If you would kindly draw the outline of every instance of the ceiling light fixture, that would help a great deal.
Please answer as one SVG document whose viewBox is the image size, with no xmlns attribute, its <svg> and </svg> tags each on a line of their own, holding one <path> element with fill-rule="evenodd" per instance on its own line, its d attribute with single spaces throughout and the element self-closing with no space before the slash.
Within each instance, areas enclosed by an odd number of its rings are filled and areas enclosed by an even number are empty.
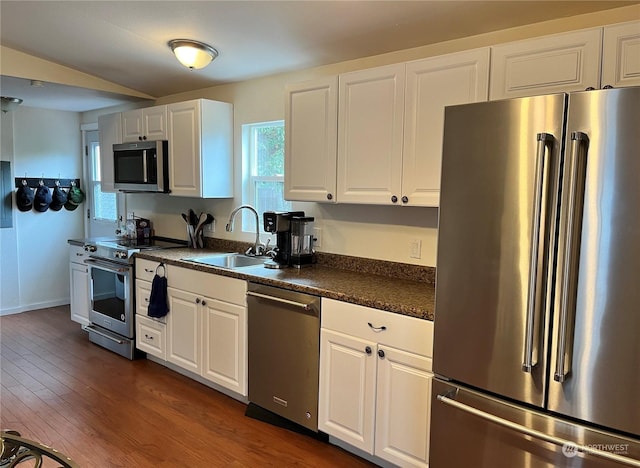
<svg viewBox="0 0 640 468">
<path fill-rule="evenodd" d="M 19 98 L 0 96 L 1 106 L 1 112 L 6 113 L 13 110 L 23 102 L 23 100 Z"/>
<path fill-rule="evenodd" d="M 215 59 L 218 55 L 218 51 L 212 47 L 204 43 L 198 41 L 186 39 L 175 39 L 168 42 L 168 44 L 178 60 L 185 66 L 190 69 L 200 69 L 205 67 Z"/>
</svg>

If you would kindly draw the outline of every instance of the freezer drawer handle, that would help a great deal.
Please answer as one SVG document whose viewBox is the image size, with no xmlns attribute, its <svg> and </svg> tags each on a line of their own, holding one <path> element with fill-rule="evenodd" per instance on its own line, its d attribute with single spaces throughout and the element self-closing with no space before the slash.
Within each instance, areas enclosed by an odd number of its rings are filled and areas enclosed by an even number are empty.
<svg viewBox="0 0 640 468">
<path fill-rule="evenodd" d="M 603 451 L 591 446 L 586 450 L 579 445 L 572 441 L 548 435 L 544 433 L 496 416 L 459 402 L 450 398 L 446 395 L 438 395 L 437 398 L 440 402 L 465 412 L 472 414 L 485 420 L 538 439 L 560 446 L 568 445 L 575 448 L 577 451 L 634 467 L 640 467 L 640 461 L 632 459 L 610 452 Z"/>
<path fill-rule="evenodd" d="M 544 291 L 543 284 L 544 265 L 539 264 L 544 260 L 544 255 L 539 255 L 544 249 L 545 236 L 541 236 L 542 223 L 544 222 L 542 213 L 547 204 L 547 174 L 550 163 L 547 159 L 550 152 L 546 150 L 556 141 L 552 134 L 545 133 L 537 133 L 537 146 L 535 166 L 535 188 L 532 223 L 531 228 L 532 234 L 530 256 L 529 289 L 525 327 L 525 333 L 522 371 L 529 373 L 538 364 L 539 342 L 540 336 L 539 332 L 541 324 L 540 311 L 543 302 L 542 297 Z"/>
<path fill-rule="evenodd" d="M 575 291 L 577 280 L 577 264 L 579 256 L 579 236 L 584 200 L 584 190 L 587 160 L 588 136 L 581 132 L 571 132 L 572 150 L 569 166 L 566 170 L 570 178 L 566 201 L 568 214 L 565 218 L 564 238 L 558 255 L 564 263 L 560 269 L 562 281 L 559 327 L 557 341 L 555 370 L 553 377 L 555 381 L 562 383 L 567 379 L 571 371 L 571 355 L 573 336 L 573 325 L 575 318 Z"/>
</svg>

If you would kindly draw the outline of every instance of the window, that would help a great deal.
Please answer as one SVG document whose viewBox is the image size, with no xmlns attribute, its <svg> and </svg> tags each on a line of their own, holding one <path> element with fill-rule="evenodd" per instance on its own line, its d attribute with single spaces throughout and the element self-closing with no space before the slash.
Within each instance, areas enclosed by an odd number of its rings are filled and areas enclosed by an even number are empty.
<svg viewBox="0 0 640 468">
<path fill-rule="evenodd" d="M 265 211 L 291 211 L 291 203 L 284 200 L 284 120 L 243 125 L 243 203 L 253 205 L 260 215 Z M 243 231 L 255 232 L 255 218 L 248 210 L 243 210 L 242 227 Z M 262 219 L 260 219 L 261 231 L 263 228 Z"/>
<path fill-rule="evenodd" d="M 117 218 L 117 206 L 116 193 L 101 192 L 100 156 L 99 142 L 88 142 L 91 159 L 91 175 L 92 213 L 93 220 L 102 220 L 115 221 Z"/>
</svg>

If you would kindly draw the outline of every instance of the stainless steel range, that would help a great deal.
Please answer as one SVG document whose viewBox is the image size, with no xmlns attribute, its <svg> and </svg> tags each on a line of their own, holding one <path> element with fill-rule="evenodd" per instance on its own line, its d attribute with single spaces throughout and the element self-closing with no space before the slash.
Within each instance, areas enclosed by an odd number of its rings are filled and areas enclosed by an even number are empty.
<svg viewBox="0 0 640 468">
<path fill-rule="evenodd" d="M 91 307 L 89 314 L 90 325 L 86 327 L 90 341 L 117 353 L 129 359 L 133 359 L 135 352 L 135 336 L 134 269 L 133 254 L 140 251 L 184 247 L 186 243 L 170 239 L 155 237 L 140 243 L 127 239 L 101 240 L 85 243 L 84 248 L 90 254 L 85 263 L 89 266 Z"/>
</svg>

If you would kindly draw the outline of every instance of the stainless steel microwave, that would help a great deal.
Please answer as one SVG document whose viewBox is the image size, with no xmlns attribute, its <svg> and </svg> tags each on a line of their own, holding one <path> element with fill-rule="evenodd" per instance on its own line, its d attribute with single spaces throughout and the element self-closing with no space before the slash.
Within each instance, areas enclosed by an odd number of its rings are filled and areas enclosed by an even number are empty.
<svg viewBox="0 0 640 468">
<path fill-rule="evenodd" d="M 156 141 L 148 141 L 118 144 L 113 144 L 114 176 L 114 189 L 131 192 L 169 192 L 168 145 L 168 140 L 158 140 Z"/>
</svg>

